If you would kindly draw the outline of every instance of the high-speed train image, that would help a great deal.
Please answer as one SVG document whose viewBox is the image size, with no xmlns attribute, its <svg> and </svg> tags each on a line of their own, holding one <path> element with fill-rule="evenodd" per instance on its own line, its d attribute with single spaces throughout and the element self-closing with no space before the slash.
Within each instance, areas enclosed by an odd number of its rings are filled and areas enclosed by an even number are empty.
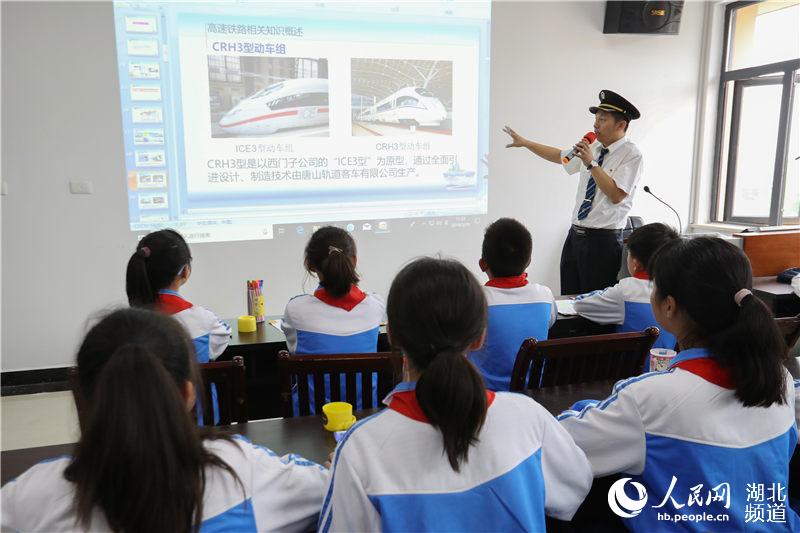
<svg viewBox="0 0 800 533">
<path fill-rule="evenodd" d="M 299 79 L 287 79 L 273 84 L 242 100 L 222 117 L 218 124 L 225 132 L 237 135 L 267 135 L 283 129 L 324 125 L 328 124 L 329 114 L 328 79 L 314 78 L 301 78 Z"/>
<path fill-rule="evenodd" d="M 443 103 L 429 91 L 419 87 L 406 87 L 401 89 L 366 109 L 358 116 L 358 120 L 368 122 L 378 122 L 394 124 L 429 126 L 438 126 L 448 117 Z"/>
</svg>

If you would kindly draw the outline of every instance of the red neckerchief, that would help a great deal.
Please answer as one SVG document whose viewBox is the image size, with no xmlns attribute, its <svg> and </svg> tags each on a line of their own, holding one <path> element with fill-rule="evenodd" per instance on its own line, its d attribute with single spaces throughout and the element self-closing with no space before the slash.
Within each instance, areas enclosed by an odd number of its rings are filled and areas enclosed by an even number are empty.
<svg viewBox="0 0 800 533">
<path fill-rule="evenodd" d="M 417 400 L 415 390 L 397 392 L 392 395 L 388 408 L 394 410 L 403 415 L 416 421 L 424 423 L 428 423 L 428 419 L 421 408 Z M 487 409 L 492 404 L 496 394 L 492 391 L 486 390 L 487 402 Z"/>
<path fill-rule="evenodd" d="M 497 277 L 486 282 L 484 286 L 499 288 L 515 288 L 524 286 L 528 284 L 527 277 L 527 273 L 524 273 L 519 276 Z"/>
<path fill-rule="evenodd" d="M 352 285 L 349 292 L 343 296 L 336 298 L 330 295 L 327 290 L 321 287 L 314 292 L 314 296 L 323 302 L 331 306 L 340 308 L 349 312 L 356 306 L 366 298 L 366 294 L 355 285 Z"/>
<path fill-rule="evenodd" d="M 707 357 L 702 357 L 678 362 L 671 366 L 674 368 L 680 368 L 696 375 L 711 383 L 726 389 L 733 389 L 735 388 L 730 375 L 730 371 L 722 367 L 718 362 L 711 358 Z"/>
<path fill-rule="evenodd" d="M 633 276 L 634 278 L 644 280 L 650 280 L 650 277 L 648 272 L 644 270 L 643 270 L 636 272 Z"/>
<path fill-rule="evenodd" d="M 166 293 L 158 293 L 155 305 L 156 310 L 165 314 L 170 315 L 176 314 L 186 309 L 193 307 L 193 304 L 185 300 L 181 297 L 177 295 Z"/>
</svg>

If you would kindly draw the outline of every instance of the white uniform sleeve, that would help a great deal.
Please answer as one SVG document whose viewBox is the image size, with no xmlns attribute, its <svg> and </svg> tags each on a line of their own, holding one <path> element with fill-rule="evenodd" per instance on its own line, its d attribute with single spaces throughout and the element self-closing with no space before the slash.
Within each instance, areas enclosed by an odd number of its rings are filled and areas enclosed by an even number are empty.
<svg viewBox="0 0 800 533">
<path fill-rule="evenodd" d="M 258 530 L 287 531 L 308 531 L 316 524 L 329 477 L 328 469 L 291 453 L 281 457 L 270 450 L 243 440 L 239 442 L 250 463 L 252 475 L 251 483 L 252 503 L 256 518 Z"/>
<path fill-rule="evenodd" d="M 549 295 L 550 299 L 551 308 L 550 317 L 548 325 L 548 329 L 553 326 L 557 319 L 558 312 L 557 307 L 552 291 L 547 287 L 545 287 Z"/>
<path fill-rule="evenodd" d="M 618 284 L 601 291 L 595 291 L 576 297 L 574 304 L 575 311 L 582 316 L 588 319 L 601 324 L 623 324 L 625 312 L 624 298 L 620 285 Z"/>
<path fill-rule="evenodd" d="M 228 324 L 219 319 L 213 312 L 207 310 L 210 316 L 209 341 L 209 360 L 213 361 L 223 353 L 229 344 L 231 336 L 231 329 Z"/>
<path fill-rule="evenodd" d="M 566 164 L 563 163 L 563 158 L 573 149 L 571 148 L 561 151 L 562 166 L 567 173 L 567 174 L 572 175 L 580 172 L 582 162 L 580 158 L 576 156 Z"/>
<path fill-rule="evenodd" d="M 361 532 L 382 530 L 380 516 L 368 497 L 362 482 L 353 468 L 349 455 L 354 449 L 340 445 L 337 449 L 334 460 L 327 494 L 324 501 L 319 524 L 319 531 L 323 533 L 342 531 L 346 532 L 357 531 Z"/>
<path fill-rule="evenodd" d="M 16 511 L 17 491 L 18 483 L 14 480 L 3 485 L 0 494 L 0 500 L 2 503 L 2 513 L 0 513 L 0 524 L 2 532 L 11 531 L 19 531 L 23 530 L 23 526 L 18 519 Z"/>
<path fill-rule="evenodd" d="M 631 194 L 643 172 L 643 159 L 641 154 L 638 150 L 624 158 L 610 176 L 614 181 L 617 187 L 622 190 L 627 194 Z"/>
<path fill-rule="evenodd" d="M 791 286 L 794 292 L 797 296 L 800 296 L 800 275 L 797 275 L 792 278 L 791 282 Z"/>
<path fill-rule="evenodd" d="M 547 515 L 560 520 L 570 520 L 587 495 L 591 487 L 593 478 L 591 467 L 583 451 L 578 447 L 570 436 L 549 413 L 545 412 L 544 417 L 545 423 L 542 442 L 542 465 L 545 488 L 545 511 Z"/>
<path fill-rule="evenodd" d="M 566 411 L 557 417 L 559 421 L 586 455 L 591 465 L 594 476 L 598 477 L 621 472 L 637 475 L 644 470 L 646 443 L 643 423 L 630 387 L 625 387 L 625 382 L 621 382 L 615 386 L 614 394 L 596 406 L 589 406 L 580 411 Z"/>
<path fill-rule="evenodd" d="M 287 304 L 281 322 L 281 328 L 285 335 L 288 351 L 292 354 L 296 354 L 297 344 L 297 332 L 291 312 L 291 299 Z"/>
</svg>

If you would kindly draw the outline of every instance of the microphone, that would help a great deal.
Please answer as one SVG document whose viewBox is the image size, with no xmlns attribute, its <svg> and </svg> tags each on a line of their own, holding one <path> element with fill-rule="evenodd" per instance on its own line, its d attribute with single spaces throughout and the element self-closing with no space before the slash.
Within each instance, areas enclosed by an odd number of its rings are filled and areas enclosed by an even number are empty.
<svg viewBox="0 0 800 533">
<path fill-rule="evenodd" d="M 565 164 L 569 163 L 577 154 L 576 150 L 574 148 L 562 158 L 562 163 Z M 587 132 L 582 139 L 591 145 L 596 139 L 597 135 L 593 132 Z"/>
<path fill-rule="evenodd" d="M 649 186 L 645 185 L 643 188 L 644 191 L 652 196 L 660 202 L 665 205 L 671 210 L 673 211 L 678 219 L 679 225 L 679 229 L 678 227 L 679 232 L 682 232 L 682 223 L 680 217 L 678 213 L 672 206 L 661 199 L 657 196 L 650 190 Z"/>
</svg>

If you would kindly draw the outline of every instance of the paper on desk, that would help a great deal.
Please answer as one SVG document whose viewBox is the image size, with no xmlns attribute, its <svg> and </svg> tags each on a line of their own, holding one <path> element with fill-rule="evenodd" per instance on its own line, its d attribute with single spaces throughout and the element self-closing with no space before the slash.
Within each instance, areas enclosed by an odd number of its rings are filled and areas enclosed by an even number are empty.
<svg viewBox="0 0 800 533">
<path fill-rule="evenodd" d="M 282 319 L 271 319 L 267 322 L 271 325 L 277 329 L 282 332 Z"/>
<path fill-rule="evenodd" d="M 565 316 L 570 316 L 578 314 L 574 307 L 574 300 L 570 299 L 565 300 L 556 300 L 556 304 L 558 313 Z"/>
</svg>

